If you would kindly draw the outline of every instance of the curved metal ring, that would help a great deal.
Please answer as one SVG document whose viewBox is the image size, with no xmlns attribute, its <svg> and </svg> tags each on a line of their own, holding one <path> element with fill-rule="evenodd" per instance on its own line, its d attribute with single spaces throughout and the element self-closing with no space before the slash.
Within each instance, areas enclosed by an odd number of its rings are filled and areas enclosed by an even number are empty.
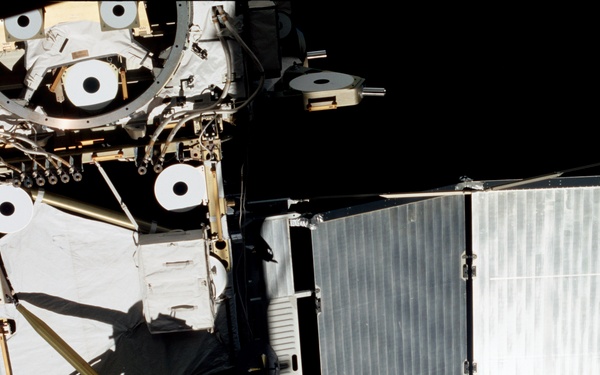
<svg viewBox="0 0 600 375">
<path fill-rule="evenodd" d="M 167 84 L 180 63 L 187 38 L 190 17 L 191 13 L 190 11 L 191 3 L 186 1 L 176 1 L 177 11 L 177 21 L 175 38 L 169 56 L 166 61 L 163 68 L 154 80 L 154 84 L 143 93 L 136 99 L 120 108 L 108 113 L 91 117 L 79 119 L 69 119 L 52 117 L 24 107 L 15 100 L 10 99 L 0 92 L 0 106 L 22 118 L 32 122 L 52 128 L 64 130 L 70 130 L 87 129 L 101 126 L 115 122 L 130 115 L 134 109 L 138 109 L 151 101 L 154 96 Z"/>
</svg>

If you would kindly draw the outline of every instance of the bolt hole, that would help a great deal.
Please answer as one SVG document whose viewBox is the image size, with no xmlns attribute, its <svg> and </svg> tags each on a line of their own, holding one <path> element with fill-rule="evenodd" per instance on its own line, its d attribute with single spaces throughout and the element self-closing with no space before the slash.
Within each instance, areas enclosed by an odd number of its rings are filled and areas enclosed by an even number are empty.
<svg viewBox="0 0 600 375">
<path fill-rule="evenodd" d="M 177 196 L 181 196 L 185 195 L 188 191 L 188 185 L 184 182 L 180 182 L 182 181 L 175 183 L 173 186 L 173 191 Z"/>
<path fill-rule="evenodd" d="M 96 93 L 99 89 L 100 87 L 100 83 L 98 79 L 94 77 L 87 77 L 83 82 L 83 87 L 86 92 L 92 94 L 92 93 Z"/>
<path fill-rule="evenodd" d="M 316 84 L 326 84 L 330 82 L 330 80 L 326 79 L 318 79 L 313 82 Z"/>
<path fill-rule="evenodd" d="M 30 22 L 29 17 L 28 17 L 24 15 L 20 15 L 17 20 L 17 24 L 21 27 L 25 28 L 25 27 L 29 26 Z"/>
<path fill-rule="evenodd" d="M 4 216 L 10 216 L 14 214 L 15 210 L 15 208 L 13 204 L 9 202 L 2 202 L 4 203 L 0 204 L 0 214 Z"/>
<path fill-rule="evenodd" d="M 118 17 L 120 17 L 124 15 L 125 11 L 124 7 L 121 5 L 116 5 L 112 10 L 114 15 Z"/>
</svg>

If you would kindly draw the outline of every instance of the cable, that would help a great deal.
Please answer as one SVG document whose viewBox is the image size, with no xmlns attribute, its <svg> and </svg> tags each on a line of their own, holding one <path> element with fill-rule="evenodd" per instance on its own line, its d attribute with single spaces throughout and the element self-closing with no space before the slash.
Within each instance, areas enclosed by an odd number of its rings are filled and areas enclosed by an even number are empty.
<svg viewBox="0 0 600 375">
<path fill-rule="evenodd" d="M 182 118 L 171 131 L 164 144 L 162 148 L 160 156 L 158 158 L 158 162 L 161 163 L 164 161 L 164 157 L 167 151 L 170 144 L 174 138 L 175 135 L 178 131 L 183 125 L 185 123 L 201 116 L 206 112 L 211 110 L 207 109 L 195 112 Z M 209 106 L 212 107 L 214 106 Z M 185 112 L 188 113 L 190 112 Z"/>
<path fill-rule="evenodd" d="M 135 230 L 135 232 L 139 232 L 139 226 L 137 222 L 127 207 L 125 203 L 119 194 L 117 190 L 104 170 L 101 166 L 99 162 L 93 160 L 93 164 L 95 164 L 107 184 L 113 193 L 113 194 L 129 220 L 133 226 Z"/>
<path fill-rule="evenodd" d="M 27 138 L 12 134 L 10 135 L 4 133 L 0 133 L 0 137 L 5 138 L 4 143 L 12 145 L 21 151 L 29 154 L 33 154 L 45 156 L 58 170 L 61 167 L 53 160 L 55 160 L 66 166 L 67 168 L 72 169 L 73 167 L 69 162 L 57 155 L 46 151 L 35 142 Z M 34 147 L 34 149 L 26 149 L 21 145 L 14 141 L 17 140 L 28 143 Z"/>
<path fill-rule="evenodd" d="M 259 83 L 257 88 L 240 107 L 236 108 L 239 110 L 251 102 L 254 98 L 262 89 L 264 87 L 265 75 L 264 69 L 260 61 L 257 57 L 240 36 L 230 22 L 228 13 L 224 10 L 222 4 L 216 7 L 220 16 L 226 27 L 246 52 L 251 58 L 258 70 L 260 74 L 260 78 Z"/>
<path fill-rule="evenodd" d="M 240 172 L 240 207 L 239 222 L 238 222 L 240 229 L 242 232 L 242 238 L 244 238 L 243 233 L 243 225 L 242 227 L 243 221 L 243 216 L 245 212 L 246 198 L 246 187 L 244 181 L 244 164 L 242 164 Z"/>
<path fill-rule="evenodd" d="M 165 118 L 159 125 L 153 134 L 146 148 L 145 154 L 143 158 L 142 163 L 147 164 L 151 157 L 151 153 L 154 145 L 160 134 L 166 125 L 172 120 L 179 117 L 185 114 L 180 112 L 178 113 L 174 113 Z M 138 170 L 139 174 L 145 174 L 145 167 L 142 173 L 142 165 Z"/>
<path fill-rule="evenodd" d="M 229 15 L 224 10 L 222 6 L 213 7 L 213 23 L 217 31 L 217 35 L 222 45 L 226 60 L 227 71 L 226 78 L 226 83 L 218 100 L 214 103 L 205 108 L 176 113 L 163 120 L 152 136 L 149 143 L 146 148 L 145 154 L 142 160 L 143 165 L 138 168 L 139 174 L 145 174 L 147 169 L 147 164 L 150 163 L 152 150 L 156 141 L 166 125 L 173 119 L 182 117 L 171 131 L 161 150 L 161 153 L 158 159 L 159 165 L 164 162 L 164 158 L 169 146 L 176 134 L 185 123 L 201 116 L 212 112 L 214 115 L 221 114 L 232 114 L 249 105 L 263 88 L 265 79 L 264 70 L 260 61 L 257 57 L 243 40 L 229 21 Z M 219 24 L 219 19 L 223 22 L 226 28 L 233 36 L 251 58 L 260 73 L 260 79 L 257 87 L 247 99 L 234 109 L 227 110 L 217 109 L 228 95 L 232 79 L 232 63 L 230 51 L 228 47 L 226 39 L 222 36 L 222 30 Z M 163 166 L 157 166 L 154 171 L 161 171 Z"/>
<path fill-rule="evenodd" d="M 214 117 L 208 124 L 203 127 L 200 133 L 198 138 L 201 139 L 206 131 L 207 128 L 212 125 L 214 128 L 216 124 L 215 125 Z M 204 146 L 202 142 L 200 141 L 199 143 L 200 147 L 210 152 L 210 150 Z M 217 131 L 215 127 L 215 132 Z"/>
<path fill-rule="evenodd" d="M 4 165 L 5 166 L 13 171 L 20 173 L 22 173 L 22 171 L 10 164 L 4 161 L 4 160 L 0 155 L 0 164 Z"/>
<path fill-rule="evenodd" d="M 159 163 L 164 162 L 164 158 L 169 146 L 176 134 L 185 123 L 193 119 L 197 118 L 215 108 L 219 107 L 226 97 L 228 96 L 232 81 L 232 60 L 230 51 L 226 40 L 223 36 L 214 7 L 213 8 L 213 15 L 212 20 L 216 30 L 217 36 L 222 46 L 226 61 L 226 81 L 221 93 L 217 101 L 206 108 L 196 110 L 186 111 L 183 118 L 181 119 L 171 131 L 162 148 L 160 156 L 158 158 Z M 163 169 L 159 167 L 158 170 Z"/>
<path fill-rule="evenodd" d="M 220 97 L 218 100 L 219 103 L 226 98 L 229 93 L 230 86 L 233 80 L 232 73 L 232 64 L 233 66 L 231 55 L 228 44 L 226 40 L 223 36 L 222 31 L 214 7 L 213 8 L 213 15 L 212 20 L 216 30 L 217 36 L 222 46 L 223 50 L 226 60 L 226 70 L 227 68 L 226 77 L 226 82 Z"/>
</svg>

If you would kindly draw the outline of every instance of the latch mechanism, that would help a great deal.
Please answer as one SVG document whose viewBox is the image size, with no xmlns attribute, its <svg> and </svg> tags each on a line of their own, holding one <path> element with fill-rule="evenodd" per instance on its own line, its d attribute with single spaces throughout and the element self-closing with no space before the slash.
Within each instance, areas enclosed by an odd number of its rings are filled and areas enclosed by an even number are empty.
<svg viewBox="0 0 600 375">
<path fill-rule="evenodd" d="M 468 255 L 464 251 L 461 257 L 461 276 L 466 282 L 466 280 L 475 278 L 477 275 L 477 270 L 475 262 L 477 258 L 477 254 Z"/>
<path fill-rule="evenodd" d="M 463 374 L 466 375 L 473 375 L 477 374 L 477 364 L 478 363 L 474 362 L 472 364 L 467 360 L 465 360 L 463 364 Z"/>
<path fill-rule="evenodd" d="M 321 300 L 321 290 L 319 286 L 316 286 L 314 295 L 315 297 L 315 308 L 317 315 L 321 313 L 322 309 Z"/>
</svg>

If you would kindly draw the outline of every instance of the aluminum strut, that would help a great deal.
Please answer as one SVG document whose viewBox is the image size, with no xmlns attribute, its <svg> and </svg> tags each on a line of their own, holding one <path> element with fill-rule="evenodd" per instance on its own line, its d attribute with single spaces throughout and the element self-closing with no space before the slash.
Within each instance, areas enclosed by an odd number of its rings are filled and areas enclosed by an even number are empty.
<svg viewBox="0 0 600 375">
<path fill-rule="evenodd" d="M 0 328 L 0 343 L 2 354 L 4 361 L 5 373 L 8 375 L 13 375 L 12 368 L 8 348 L 6 340 L 5 328 L 9 323 L 7 319 L 2 319 L 0 322 L 1 327 Z"/>
<path fill-rule="evenodd" d="M 15 303 L 16 308 L 37 332 L 62 356 L 82 375 L 98 375 L 96 371 L 73 349 L 53 330 L 45 323 L 21 304 L 19 303 Z"/>
<path fill-rule="evenodd" d="M 116 198 L 127 217 L 135 229 L 135 231 L 139 231 L 139 226 L 135 219 L 130 212 L 113 184 L 104 170 L 101 166 L 99 162 L 95 161 L 93 163 L 95 164 Z"/>
</svg>

